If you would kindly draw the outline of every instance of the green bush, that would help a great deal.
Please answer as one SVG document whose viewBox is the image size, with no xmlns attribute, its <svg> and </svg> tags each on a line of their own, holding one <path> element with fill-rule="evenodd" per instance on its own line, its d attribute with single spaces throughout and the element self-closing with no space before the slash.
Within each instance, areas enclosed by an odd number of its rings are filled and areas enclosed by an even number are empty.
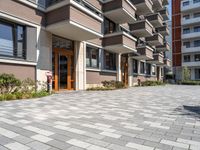
<svg viewBox="0 0 200 150">
<path fill-rule="evenodd" d="M 9 94 L 13 92 L 19 87 L 20 87 L 21 83 L 21 81 L 15 78 L 16 77 L 12 74 L 7 74 L 3 73 L 5 74 L 0 74 L 0 94 Z"/>
<path fill-rule="evenodd" d="M 102 81 L 102 83 L 103 87 L 114 88 L 118 89 L 123 88 L 125 87 L 124 83 L 120 81 L 116 81 L 112 80 L 110 81 Z"/>
<path fill-rule="evenodd" d="M 42 90 L 42 91 L 32 93 L 32 97 L 34 98 L 38 98 L 48 96 L 50 94 L 46 91 Z"/>
<path fill-rule="evenodd" d="M 103 91 L 110 90 L 114 90 L 116 88 L 110 87 L 95 87 L 91 88 L 88 88 L 87 91 Z"/>
<path fill-rule="evenodd" d="M 180 81 L 179 84 L 186 85 L 200 85 L 200 81 L 189 80 L 187 81 Z"/>
<path fill-rule="evenodd" d="M 140 85 L 145 86 L 153 86 L 164 85 L 166 84 L 160 81 L 145 81 L 140 83 L 142 84 Z"/>
</svg>

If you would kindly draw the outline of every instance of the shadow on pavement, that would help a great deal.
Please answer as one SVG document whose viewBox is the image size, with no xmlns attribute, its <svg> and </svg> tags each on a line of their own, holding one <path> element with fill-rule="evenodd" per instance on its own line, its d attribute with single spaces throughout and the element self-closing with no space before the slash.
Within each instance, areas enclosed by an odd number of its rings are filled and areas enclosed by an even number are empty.
<svg viewBox="0 0 200 150">
<path fill-rule="evenodd" d="M 179 112 L 181 116 L 182 115 L 186 115 L 200 118 L 200 106 L 190 106 L 184 105 L 175 109 L 175 112 Z"/>
</svg>

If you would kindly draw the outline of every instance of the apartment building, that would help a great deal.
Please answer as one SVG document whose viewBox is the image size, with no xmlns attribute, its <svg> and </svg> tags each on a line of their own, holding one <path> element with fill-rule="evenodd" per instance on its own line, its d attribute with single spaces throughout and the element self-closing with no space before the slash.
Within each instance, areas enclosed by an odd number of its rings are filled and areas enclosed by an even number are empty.
<svg viewBox="0 0 200 150">
<path fill-rule="evenodd" d="M 165 52 L 170 50 L 169 44 L 164 37 L 170 33 L 166 22 L 169 16 L 167 8 L 168 0 L 0 0 L 0 73 L 11 73 L 21 79 L 29 78 L 39 81 L 46 81 L 46 74 L 52 71 L 53 81 L 53 89 L 57 91 L 60 90 L 83 90 L 89 87 L 100 85 L 103 80 L 114 80 L 124 82 L 128 87 L 137 84 L 139 78 L 141 81 L 148 80 L 163 80 L 163 67 L 170 65 L 170 60 L 165 58 Z"/>
<path fill-rule="evenodd" d="M 173 39 L 173 68 L 175 72 L 177 81 L 182 79 L 182 72 L 184 67 L 188 67 L 191 73 L 191 80 L 200 80 L 200 0 L 173 0 L 172 8 L 173 10 L 173 31 L 172 35 Z"/>
</svg>

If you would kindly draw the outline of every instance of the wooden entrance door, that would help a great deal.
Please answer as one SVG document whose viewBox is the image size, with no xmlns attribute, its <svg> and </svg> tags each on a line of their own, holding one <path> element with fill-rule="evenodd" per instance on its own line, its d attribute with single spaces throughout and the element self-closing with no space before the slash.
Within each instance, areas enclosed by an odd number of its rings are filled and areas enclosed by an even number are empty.
<svg viewBox="0 0 200 150">
<path fill-rule="evenodd" d="M 121 69 L 122 81 L 125 85 L 126 87 L 128 84 L 128 55 L 122 55 L 121 58 Z"/>
<path fill-rule="evenodd" d="M 55 91 L 64 90 L 73 90 L 74 88 L 74 58 L 73 58 L 74 56 L 72 51 L 64 50 L 66 49 L 55 48 L 53 51 L 52 61 L 53 67 L 53 88 Z"/>
</svg>

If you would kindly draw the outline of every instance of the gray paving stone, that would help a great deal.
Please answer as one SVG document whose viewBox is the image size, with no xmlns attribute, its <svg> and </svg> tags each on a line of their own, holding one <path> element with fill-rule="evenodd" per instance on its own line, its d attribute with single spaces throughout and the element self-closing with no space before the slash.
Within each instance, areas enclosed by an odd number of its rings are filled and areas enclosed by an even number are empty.
<svg viewBox="0 0 200 150">
<path fill-rule="evenodd" d="M 84 150 L 135 150 L 134 146 L 138 149 L 171 150 L 178 150 L 189 149 L 200 150 L 200 119 L 193 111 L 193 107 L 199 106 L 200 94 L 199 96 L 200 86 L 168 86 L 160 87 L 144 87 L 134 88 L 112 91 L 97 91 L 87 92 L 89 91 L 68 92 L 54 95 L 36 100 L 11 101 L 7 102 L 0 102 L 0 150 L 5 149 L 4 145 L 8 145 L 14 143 L 18 143 L 22 146 L 29 147 L 33 150 L 44 150 L 48 149 L 53 150 Z M 186 109 L 186 106 L 191 109 Z M 77 141 L 72 141 L 74 139 Z"/>
</svg>

